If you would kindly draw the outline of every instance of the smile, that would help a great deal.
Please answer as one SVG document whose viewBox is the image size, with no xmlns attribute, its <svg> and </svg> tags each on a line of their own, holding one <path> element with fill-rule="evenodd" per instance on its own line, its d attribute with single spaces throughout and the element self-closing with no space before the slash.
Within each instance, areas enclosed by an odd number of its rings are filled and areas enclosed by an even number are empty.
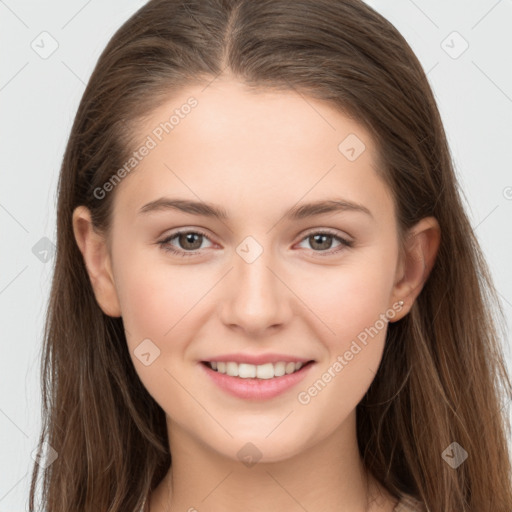
<svg viewBox="0 0 512 512">
<path fill-rule="evenodd" d="M 285 362 L 269 363 L 258 365 L 244 363 L 230 362 L 207 362 L 211 368 L 219 373 L 225 374 L 232 377 L 238 377 L 244 379 L 252 378 L 263 379 L 269 379 L 294 373 L 299 370 L 304 366 L 304 363 L 298 362 Z"/>
<path fill-rule="evenodd" d="M 254 365 L 246 363 L 202 361 L 200 367 L 217 387 L 231 395 L 243 399 L 260 400 L 271 399 L 291 389 L 304 379 L 314 365 L 316 361 L 300 362 L 285 362 L 267 363 L 259 365 Z"/>
</svg>

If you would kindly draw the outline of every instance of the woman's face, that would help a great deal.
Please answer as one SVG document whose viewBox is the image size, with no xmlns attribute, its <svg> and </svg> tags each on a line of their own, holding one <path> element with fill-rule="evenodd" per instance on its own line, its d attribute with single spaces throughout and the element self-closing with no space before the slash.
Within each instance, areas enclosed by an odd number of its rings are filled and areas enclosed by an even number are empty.
<svg viewBox="0 0 512 512">
<path fill-rule="evenodd" d="M 363 127 L 322 102 L 291 92 L 254 92 L 233 81 L 216 79 L 207 87 L 189 86 L 155 111 L 141 128 L 139 149 L 120 183 L 101 189 L 115 194 L 110 246 L 111 268 L 131 358 L 143 384 L 167 414 L 170 432 L 187 436 L 229 458 L 238 459 L 247 454 L 264 462 L 285 459 L 331 436 L 344 431 L 377 372 L 384 347 L 388 317 L 394 322 L 403 315 L 395 285 L 400 276 L 398 236 L 392 196 L 375 171 L 376 147 Z M 221 375 L 206 367 L 204 361 L 243 362 L 243 355 L 264 367 L 256 374 L 267 377 L 283 371 L 283 365 L 269 366 L 268 362 L 314 361 L 293 375 L 253 380 Z M 252 373 L 253 366 L 228 365 L 229 370 Z M 329 202 L 327 207 L 308 207 L 317 202 Z M 214 210 L 226 213 L 223 219 L 211 214 Z M 171 207 L 178 200 L 187 208 Z"/>
</svg>

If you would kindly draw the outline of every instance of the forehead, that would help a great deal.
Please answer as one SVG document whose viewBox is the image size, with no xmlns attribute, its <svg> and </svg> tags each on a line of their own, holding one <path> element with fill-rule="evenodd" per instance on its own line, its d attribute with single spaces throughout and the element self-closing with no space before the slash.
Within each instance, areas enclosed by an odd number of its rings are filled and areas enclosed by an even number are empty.
<svg viewBox="0 0 512 512">
<path fill-rule="evenodd" d="M 235 153 L 240 146 L 261 158 L 271 157 L 279 145 L 293 150 L 294 154 L 317 152 L 337 153 L 339 144 L 347 135 L 352 134 L 352 140 L 357 143 L 359 152 L 365 146 L 366 159 L 371 160 L 375 152 L 374 144 L 366 130 L 354 120 L 347 117 L 328 103 L 307 96 L 294 90 L 278 91 L 260 88 L 256 89 L 239 82 L 225 79 L 217 79 L 206 86 L 191 86 L 179 91 L 170 99 L 158 107 L 147 120 L 140 135 L 155 132 L 158 139 L 174 139 L 181 144 L 186 143 L 188 150 L 198 148 L 193 144 L 200 142 L 209 149 L 221 148 L 222 153 Z M 193 109 L 188 106 L 192 97 L 195 103 Z M 235 140 L 239 145 L 228 144 Z M 237 157 L 243 156 L 238 152 Z"/>
<path fill-rule="evenodd" d="M 390 200 L 390 195 L 375 169 L 376 149 L 370 135 L 362 126 L 327 103 L 293 91 L 254 90 L 236 81 L 217 79 L 208 85 L 195 85 L 181 89 L 152 112 L 141 125 L 137 135 L 142 144 L 147 141 L 151 147 L 137 164 L 136 168 L 120 185 L 125 204 L 135 207 L 164 195 L 181 196 L 246 209 L 263 205 L 268 214 L 270 206 L 277 203 L 294 205 L 303 198 L 312 201 L 334 194 L 362 203 Z"/>
</svg>

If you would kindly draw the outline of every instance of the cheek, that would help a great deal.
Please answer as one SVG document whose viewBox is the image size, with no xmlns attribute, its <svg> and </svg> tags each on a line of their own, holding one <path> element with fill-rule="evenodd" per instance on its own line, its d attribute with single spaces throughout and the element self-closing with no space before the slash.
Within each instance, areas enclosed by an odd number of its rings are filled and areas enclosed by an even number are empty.
<svg viewBox="0 0 512 512">
<path fill-rule="evenodd" d="M 337 268 L 323 285 L 315 288 L 309 287 L 308 300 L 316 314 L 329 328 L 321 327 L 322 341 L 328 353 L 314 376 L 302 386 L 297 395 L 297 400 L 306 413 L 305 420 L 311 429 L 316 429 L 315 418 L 322 417 L 326 421 L 321 427 L 327 431 L 335 428 L 354 409 L 364 396 L 375 377 L 382 357 L 388 324 L 385 315 L 389 307 L 389 295 L 392 289 L 394 262 L 393 257 L 385 258 L 369 251 L 364 257 L 358 258 L 357 262 Z M 328 415 L 324 411 L 330 411 Z"/>
<path fill-rule="evenodd" d="M 324 325 L 321 331 L 328 346 L 341 350 L 348 342 L 366 329 L 372 326 L 389 307 L 389 298 L 392 288 L 393 279 L 392 264 L 384 258 L 358 258 L 358 263 L 349 262 L 323 272 L 322 276 L 312 274 L 310 279 L 297 280 L 295 288 L 314 314 L 315 321 Z"/>
<path fill-rule="evenodd" d="M 149 257 L 142 250 L 139 255 L 133 254 L 121 261 L 116 277 L 117 288 L 125 327 L 130 334 L 133 342 L 138 338 L 153 338 L 163 343 L 168 339 L 175 338 L 181 324 L 188 320 L 187 315 L 193 315 L 194 308 L 211 287 L 209 283 L 208 272 L 194 269 L 190 266 L 166 265 L 164 258 Z"/>
<path fill-rule="evenodd" d="M 122 268 L 118 267 L 117 278 L 119 282 L 118 290 L 129 353 L 137 373 L 143 385 L 161 407 L 173 418 L 188 418 L 188 423 L 193 423 L 198 413 L 197 407 L 179 383 L 185 382 L 191 367 L 184 365 L 186 361 L 187 349 L 197 330 L 197 313 L 201 306 L 201 299 L 212 286 L 207 277 L 184 267 L 172 266 L 159 263 L 148 264 L 148 259 L 133 254 L 122 262 Z M 149 362 L 146 366 L 142 355 L 148 353 Z"/>
</svg>

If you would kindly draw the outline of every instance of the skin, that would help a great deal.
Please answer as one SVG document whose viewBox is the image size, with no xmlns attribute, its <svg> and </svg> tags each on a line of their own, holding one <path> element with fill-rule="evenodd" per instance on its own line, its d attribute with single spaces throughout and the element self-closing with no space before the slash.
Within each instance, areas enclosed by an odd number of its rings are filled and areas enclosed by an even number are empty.
<svg viewBox="0 0 512 512">
<path fill-rule="evenodd" d="M 173 467 L 151 496 L 151 511 L 177 510 L 226 511 L 289 511 L 318 510 L 350 512 L 392 511 L 397 501 L 370 477 L 370 497 L 366 490 L 366 476 L 357 447 L 355 410 L 378 371 L 385 342 L 386 324 L 321 392 L 306 405 L 298 402 L 297 393 L 308 389 L 348 349 L 355 338 L 395 304 L 395 322 L 407 314 L 427 279 L 439 247 L 440 229 L 435 218 L 424 218 L 409 231 L 403 258 L 399 246 L 396 218 L 391 192 L 374 170 L 377 151 L 369 133 L 326 103 L 291 92 L 252 91 L 229 76 L 217 78 L 207 87 L 191 86 L 181 90 L 152 113 L 140 128 L 141 141 L 192 95 L 199 103 L 115 189 L 112 229 L 105 235 L 93 230 L 88 209 L 78 206 L 73 215 L 74 230 L 99 305 L 107 315 L 123 317 L 130 354 L 141 381 L 166 413 Z M 317 361 L 304 382 L 277 397 L 261 402 L 238 399 L 217 388 L 199 368 L 199 361 L 230 352 L 291 354 Z M 140 207 L 163 196 L 209 202 L 226 208 L 229 218 L 224 221 L 170 209 L 141 214 Z M 364 205 L 372 215 L 354 211 L 333 212 L 299 220 L 286 221 L 283 214 L 293 206 L 327 198 L 341 198 Z M 183 258 L 165 251 L 159 243 L 178 228 L 206 231 L 208 237 L 167 242 L 176 250 L 200 253 Z M 364 142 L 366 149 L 352 162 L 337 147 L 351 132 Z M 249 264 L 235 250 L 248 235 L 255 239 L 264 252 Z M 160 355 L 147 367 L 133 353 L 147 337 L 160 349 Z M 236 454 L 249 441 L 262 453 L 258 463 L 248 468 Z M 352 247 L 343 246 L 333 237 L 316 243 L 310 236 L 327 228 L 354 243 Z M 405 301 L 397 313 L 396 302 Z"/>
</svg>

